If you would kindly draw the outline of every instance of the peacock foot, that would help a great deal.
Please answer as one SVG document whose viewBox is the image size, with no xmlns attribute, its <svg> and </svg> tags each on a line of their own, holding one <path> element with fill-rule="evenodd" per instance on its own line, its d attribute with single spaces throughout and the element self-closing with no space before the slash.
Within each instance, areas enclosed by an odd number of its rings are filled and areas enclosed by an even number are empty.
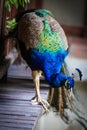
<svg viewBox="0 0 87 130">
<path fill-rule="evenodd" d="M 36 105 L 37 104 L 42 105 L 46 113 L 47 112 L 50 110 L 48 108 L 50 107 L 49 103 L 45 100 L 40 97 L 35 96 L 35 98 L 34 96 L 31 100 L 32 104 Z"/>
</svg>

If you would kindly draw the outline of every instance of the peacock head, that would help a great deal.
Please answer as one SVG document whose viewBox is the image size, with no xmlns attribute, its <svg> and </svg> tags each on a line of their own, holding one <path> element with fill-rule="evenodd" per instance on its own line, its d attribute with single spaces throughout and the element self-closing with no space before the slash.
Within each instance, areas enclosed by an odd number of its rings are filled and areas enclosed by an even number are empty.
<svg viewBox="0 0 87 130">
<path fill-rule="evenodd" d="M 70 89 L 74 87 L 74 82 L 73 78 L 67 75 L 65 75 L 61 73 L 57 74 L 55 74 L 51 75 L 50 82 L 51 86 L 55 87 L 53 88 L 59 88 L 57 87 L 63 86 L 67 89 Z"/>
<path fill-rule="evenodd" d="M 72 77 L 68 76 L 64 83 L 64 87 L 67 89 L 70 89 L 74 87 L 74 81 Z"/>
</svg>

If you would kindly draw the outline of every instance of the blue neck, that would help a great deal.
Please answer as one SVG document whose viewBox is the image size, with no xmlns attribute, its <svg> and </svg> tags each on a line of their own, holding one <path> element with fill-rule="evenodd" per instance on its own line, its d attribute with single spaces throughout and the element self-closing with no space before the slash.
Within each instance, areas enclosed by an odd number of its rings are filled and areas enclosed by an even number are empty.
<svg viewBox="0 0 87 130">
<path fill-rule="evenodd" d="M 65 81 L 66 81 L 68 76 L 65 75 L 61 73 L 57 74 L 55 74 L 51 75 L 50 80 L 50 85 L 53 87 L 57 88 L 63 85 L 64 85 Z"/>
<path fill-rule="evenodd" d="M 48 82 L 52 87 L 57 88 L 63 86 L 64 86 L 67 88 L 68 88 L 69 85 L 69 88 L 73 88 L 74 86 L 74 82 L 73 78 L 67 75 L 60 73 L 55 73 L 57 74 L 53 74 L 48 77 L 45 76 Z M 65 83 L 67 79 L 68 83 L 67 86 L 65 86 Z"/>
</svg>

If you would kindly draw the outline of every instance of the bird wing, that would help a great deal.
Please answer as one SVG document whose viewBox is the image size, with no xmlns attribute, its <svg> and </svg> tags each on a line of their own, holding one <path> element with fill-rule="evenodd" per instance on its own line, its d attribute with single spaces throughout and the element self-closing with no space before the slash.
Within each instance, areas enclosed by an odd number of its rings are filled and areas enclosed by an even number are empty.
<svg viewBox="0 0 87 130">
<path fill-rule="evenodd" d="M 40 35 L 38 41 L 37 48 L 38 48 L 40 52 L 48 52 L 46 51 L 50 52 L 54 52 L 53 53 L 59 50 L 64 50 L 64 48 L 63 44 L 64 44 L 63 40 L 57 32 L 52 31 L 51 27 L 50 26 L 48 21 L 46 20 L 41 21 L 43 22 L 44 27 L 42 31 L 40 31 Z"/>
<path fill-rule="evenodd" d="M 65 50 L 68 48 L 67 40 L 63 30 L 57 21 L 52 17 L 51 13 L 49 13 L 49 12 L 45 10 L 41 12 L 42 11 L 38 10 L 35 12 L 27 13 L 24 15 L 22 17 L 19 22 L 18 29 L 19 38 L 24 44 L 25 42 L 26 49 L 33 48 L 38 48 L 40 43 L 41 44 L 43 45 L 43 51 L 46 47 L 48 48 L 52 51 L 54 52 L 55 51 L 61 48 Z M 51 44 L 51 46 L 49 45 Z M 49 47 L 50 46 L 50 49 Z M 40 49 L 41 51 L 41 48 Z"/>
</svg>

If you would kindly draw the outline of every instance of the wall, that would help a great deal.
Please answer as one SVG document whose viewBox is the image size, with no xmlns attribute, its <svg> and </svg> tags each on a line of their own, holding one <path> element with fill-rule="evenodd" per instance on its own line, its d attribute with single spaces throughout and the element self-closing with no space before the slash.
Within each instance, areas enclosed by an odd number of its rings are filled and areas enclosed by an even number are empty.
<svg viewBox="0 0 87 130">
<path fill-rule="evenodd" d="M 62 24 L 70 25 L 74 25 L 78 26 L 83 25 L 84 21 L 84 17 L 85 5 L 85 0 L 51 0 L 53 1 L 49 0 L 44 0 L 43 4 L 43 8 L 48 9 L 52 11 L 56 19 Z"/>
</svg>

